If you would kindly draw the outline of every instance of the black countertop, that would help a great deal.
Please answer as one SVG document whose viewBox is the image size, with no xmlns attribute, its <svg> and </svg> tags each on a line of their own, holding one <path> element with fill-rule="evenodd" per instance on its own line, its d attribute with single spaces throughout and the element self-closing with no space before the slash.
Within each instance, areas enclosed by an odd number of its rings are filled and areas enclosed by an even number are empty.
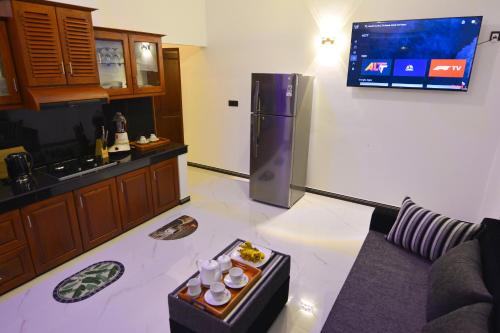
<svg viewBox="0 0 500 333">
<path fill-rule="evenodd" d="M 170 159 L 182 154 L 187 153 L 187 146 L 183 144 L 172 143 L 167 146 L 153 151 L 141 153 L 133 150 L 130 154 L 120 159 L 115 158 L 110 153 L 110 161 L 118 161 L 118 164 L 104 169 L 66 180 L 60 181 L 56 178 L 37 171 L 33 172 L 33 182 L 29 187 L 23 188 L 18 188 L 4 181 L 0 183 L 0 213 L 2 213 L 25 206 L 38 201 L 49 198 L 53 196 L 69 192 L 122 174 L 166 160 Z"/>
</svg>

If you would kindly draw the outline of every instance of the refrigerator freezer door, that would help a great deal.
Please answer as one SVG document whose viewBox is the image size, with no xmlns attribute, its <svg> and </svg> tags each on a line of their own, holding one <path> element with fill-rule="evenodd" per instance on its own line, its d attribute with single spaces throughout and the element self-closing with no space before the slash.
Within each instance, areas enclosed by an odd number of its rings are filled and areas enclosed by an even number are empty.
<svg viewBox="0 0 500 333">
<path fill-rule="evenodd" d="M 297 80 L 297 74 L 258 74 L 254 73 L 252 76 L 252 100 L 251 111 L 254 113 L 260 113 L 270 115 L 293 116 L 295 113 L 295 99 Z"/>
<path fill-rule="evenodd" d="M 250 197 L 255 200 L 283 207 L 290 207 L 290 189 L 292 152 L 292 144 L 294 121 L 294 117 L 276 116 L 271 116 L 259 114 L 252 114 L 251 119 L 251 135 L 250 184 Z"/>
</svg>

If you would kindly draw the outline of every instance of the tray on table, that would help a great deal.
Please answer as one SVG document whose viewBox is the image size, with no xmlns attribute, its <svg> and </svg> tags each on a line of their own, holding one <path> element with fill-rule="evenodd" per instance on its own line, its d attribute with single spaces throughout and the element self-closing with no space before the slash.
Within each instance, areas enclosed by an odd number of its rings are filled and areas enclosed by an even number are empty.
<svg viewBox="0 0 500 333">
<path fill-rule="evenodd" d="M 139 151 L 147 151 L 157 149 L 163 146 L 164 146 L 168 145 L 171 141 L 170 139 L 164 138 L 159 138 L 159 140 L 158 141 L 141 144 L 137 142 L 130 142 L 130 145 Z"/>
<path fill-rule="evenodd" d="M 213 306 L 207 303 L 204 298 L 205 293 L 209 290 L 209 288 L 202 286 L 202 293 L 197 297 L 192 297 L 187 294 L 187 285 L 179 291 L 178 296 L 182 299 L 194 305 L 195 306 L 212 314 L 219 318 L 224 318 L 238 303 L 242 298 L 252 287 L 259 279 L 261 277 L 262 271 L 259 269 L 232 259 L 232 267 L 239 267 L 243 269 L 245 275 L 247 275 L 249 279 L 247 285 L 240 289 L 233 289 L 226 286 L 231 294 L 231 298 L 229 302 L 221 306 Z M 224 278 L 227 273 L 224 273 L 222 279 Z"/>
</svg>

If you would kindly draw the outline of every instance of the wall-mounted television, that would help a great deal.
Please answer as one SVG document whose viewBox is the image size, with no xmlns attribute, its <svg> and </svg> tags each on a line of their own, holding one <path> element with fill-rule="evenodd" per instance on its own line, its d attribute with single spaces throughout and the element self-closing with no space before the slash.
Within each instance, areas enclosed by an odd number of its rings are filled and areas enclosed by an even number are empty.
<svg viewBox="0 0 500 333">
<path fill-rule="evenodd" d="M 466 17 L 442 18 L 373 22 L 359 22 L 353 23 L 349 61 L 347 85 L 353 87 L 399 88 L 468 91 L 469 82 L 482 22 L 482 16 Z"/>
</svg>

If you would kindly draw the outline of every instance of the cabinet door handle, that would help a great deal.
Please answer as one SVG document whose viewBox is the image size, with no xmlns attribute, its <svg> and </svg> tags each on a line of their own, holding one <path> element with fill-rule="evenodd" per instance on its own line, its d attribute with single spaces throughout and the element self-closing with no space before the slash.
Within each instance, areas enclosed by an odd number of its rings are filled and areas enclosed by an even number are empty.
<svg viewBox="0 0 500 333">
<path fill-rule="evenodd" d="M 28 224 L 29 228 L 32 228 L 32 225 L 31 220 L 29 215 L 27 216 Z"/>
<path fill-rule="evenodd" d="M 16 78 L 11 79 L 13 80 L 13 84 L 15 92 L 17 93 L 18 92 L 18 88 Z"/>
<path fill-rule="evenodd" d="M 124 193 L 124 189 L 123 182 L 120 182 L 121 188 L 121 192 Z"/>
<path fill-rule="evenodd" d="M 73 71 L 72 62 L 69 62 L 70 71 L 70 75 L 74 76 L 73 75 Z"/>
<path fill-rule="evenodd" d="M 61 62 L 62 74 L 65 75 L 66 74 L 65 71 L 65 66 L 63 61 Z"/>
<path fill-rule="evenodd" d="M 83 196 L 79 196 L 79 199 L 81 208 L 84 208 L 82 197 Z"/>
</svg>

